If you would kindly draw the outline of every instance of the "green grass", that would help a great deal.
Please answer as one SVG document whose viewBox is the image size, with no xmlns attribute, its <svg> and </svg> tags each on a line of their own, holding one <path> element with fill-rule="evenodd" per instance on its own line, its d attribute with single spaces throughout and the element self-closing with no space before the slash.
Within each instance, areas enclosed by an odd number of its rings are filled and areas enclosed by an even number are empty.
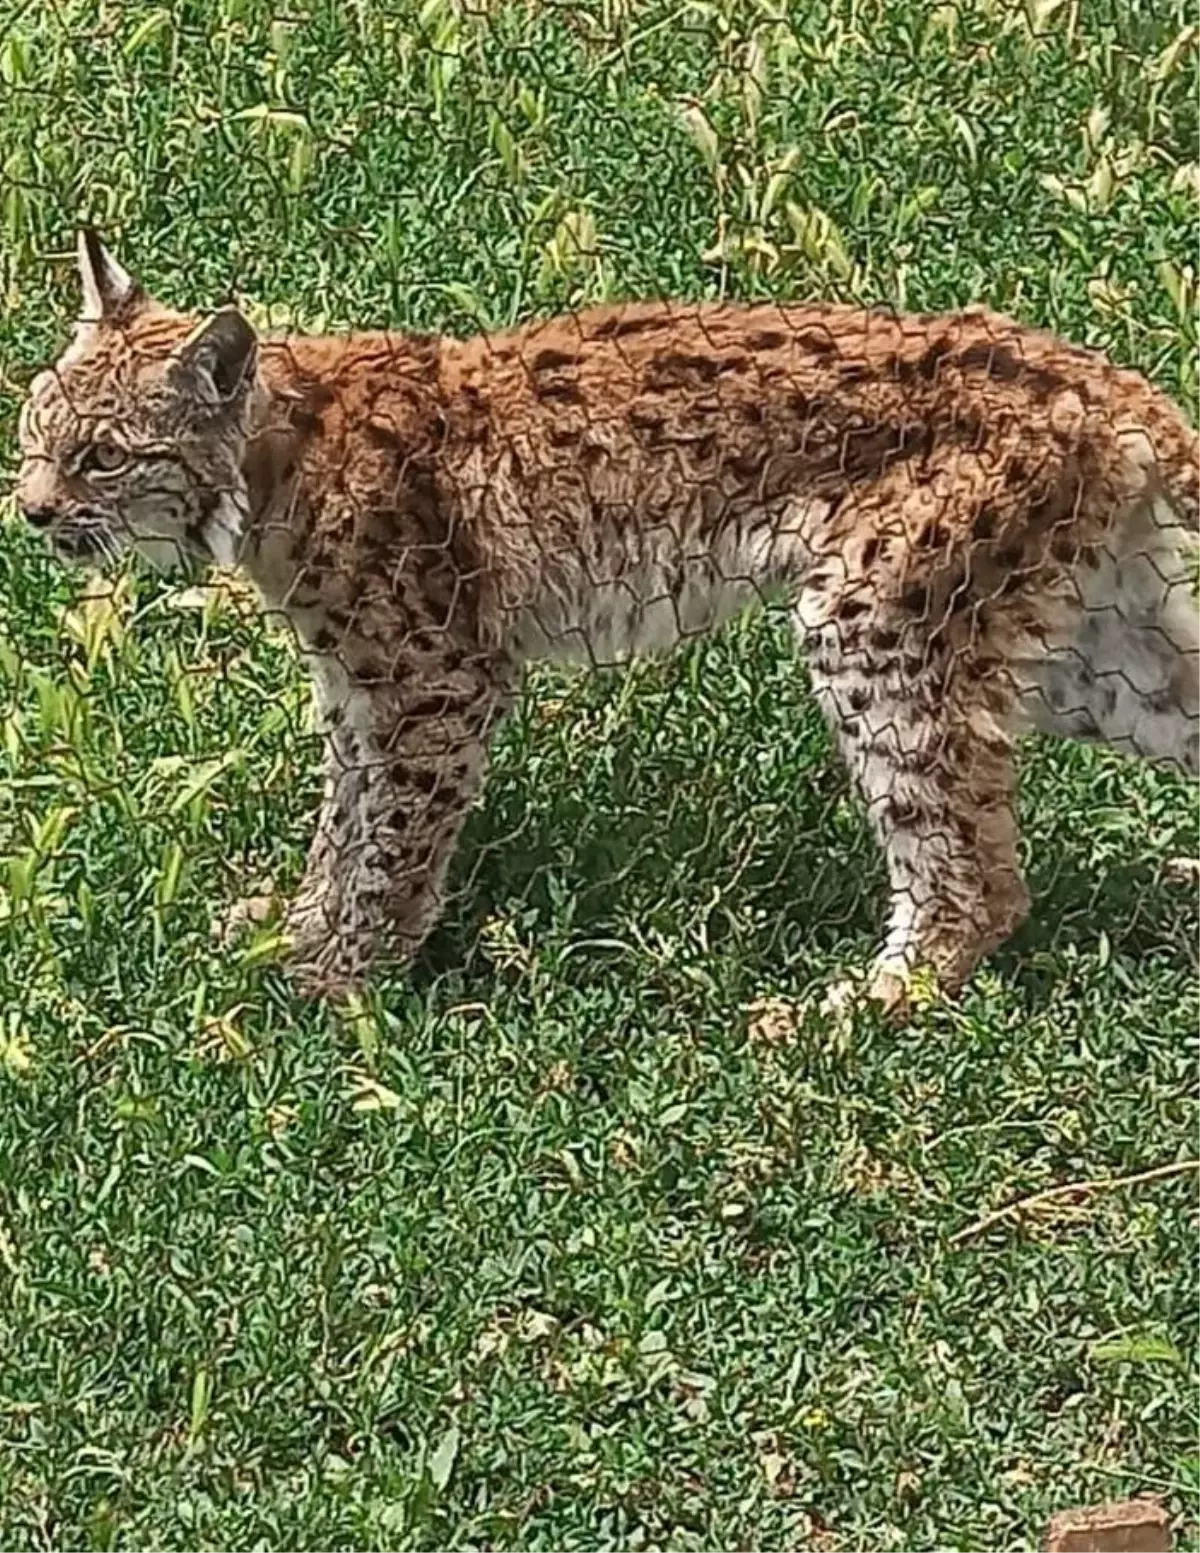
<svg viewBox="0 0 1200 1553">
<path fill-rule="evenodd" d="M 459 864 L 460 894 L 411 979 L 388 980 L 351 1019 L 298 1004 L 253 948 L 219 949 L 209 920 L 264 873 L 295 882 L 316 796 L 315 754 L 290 646 L 220 604 L 180 609 L 180 586 L 137 575 L 107 613 L 13 524 L 0 556 L 0 1539 L 19 1547 L 1034 1547 L 1052 1509 L 1146 1489 L 1162 1492 L 1195 1547 L 1197 1286 L 1193 1175 L 1107 1191 L 956 1241 L 988 1209 L 1058 1183 L 1137 1173 L 1196 1153 L 1196 898 L 1163 865 L 1198 848 L 1195 804 L 1183 784 L 1100 753 L 1031 743 L 1021 801 L 1036 917 L 977 977 L 964 1001 L 892 1034 L 865 1021 L 839 1042 L 808 1009 L 825 978 L 870 954 L 881 916 L 881 870 L 777 618 L 759 617 L 668 663 L 597 679 L 540 676 L 506 732 Z M 0 434 L 11 465 L 16 398 L 34 366 L 59 349 L 74 307 L 71 226 L 88 215 L 166 300 L 207 305 L 233 290 L 276 319 L 471 329 L 605 295 L 841 295 L 930 309 L 982 300 L 1138 364 L 1195 413 L 1196 65 L 1186 6 L 1160 0 L 932 6 L 847 0 L 774 12 L 753 4 L 298 4 L 274 24 L 261 0 L 118 5 L 18 5 L 0 25 Z M 786 1000 L 775 1023 L 748 1009 L 762 997 Z"/>
</svg>

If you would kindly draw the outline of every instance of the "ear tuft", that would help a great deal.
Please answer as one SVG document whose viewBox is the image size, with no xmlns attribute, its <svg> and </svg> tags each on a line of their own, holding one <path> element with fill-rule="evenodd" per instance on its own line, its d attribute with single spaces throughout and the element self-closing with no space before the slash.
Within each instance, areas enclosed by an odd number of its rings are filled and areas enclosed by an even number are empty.
<svg viewBox="0 0 1200 1553">
<path fill-rule="evenodd" d="M 77 258 L 83 293 L 82 321 L 86 323 L 114 322 L 142 299 L 143 294 L 135 279 L 112 257 L 93 228 L 80 228 L 77 237 Z"/>
<path fill-rule="evenodd" d="M 257 337 L 252 326 L 236 308 L 229 307 L 221 310 L 194 331 L 177 353 L 175 371 L 177 378 L 201 400 L 214 408 L 223 408 L 235 399 L 252 378 L 257 356 Z"/>
</svg>

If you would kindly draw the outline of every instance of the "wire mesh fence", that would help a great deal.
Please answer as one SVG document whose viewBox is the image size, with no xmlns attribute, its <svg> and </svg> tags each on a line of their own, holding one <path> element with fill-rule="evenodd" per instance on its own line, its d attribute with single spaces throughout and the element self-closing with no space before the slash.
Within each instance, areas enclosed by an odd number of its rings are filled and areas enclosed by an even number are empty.
<svg viewBox="0 0 1200 1553">
<path fill-rule="evenodd" d="M 350 1303 L 394 1277 L 410 1325 L 439 1300 L 479 1366 L 512 1346 L 587 1414 L 590 1315 L 618 1297 L 546 1292 L 567 1274 L 513 1270 L 547 1203 L 614 1172 L 642 1184 L 586 1242 L 563 1233 L 562 1263 L 611 1257 L 616 1225 L 640 1224 L 633 1268 L 771 1265 L 781 1302 L 795 1296 L 803 1202 L 891 1208 L 937 1242 L 960 1202 L 1043 1185 L 1095 1145 L 1111 1175 L 1175 1157 L 1195 1116 L 1178 1052 L 1195 1025 L 1195 801 L 1198 738 L 1195 27 L 1169 6 L 632 4 L 219 5 L 23 7 L 0 25 L 3 460 L 14 492 L 0 560 L 0 1038 L 12 1109 L 13 1222 L 130 1248 L 130 1231 L 14 1184 L 76 1171 L 134 1211 L 138 1158 L 185 1161 L 251 1198 L 343 1139 L 330 1190 L 357 1249 L 382 1178 L 413 1148 L 433 1176 L 413 1192 L 480 1302 L 471 1318 L 422 1272 L 354 1273 Z M 515 1536 L 542 1512 L 553 1535 L 817 1537 L 829 1495 L 850 1538 L 945 1534 L 943 1489 L 919 1512 L 890 1489 L 860 1513 L 813 1454 L 779 1440 L 825 1424 L 737 1425 L 755 1496 L 686 1486 L 720 1435 L 704 1402 L 689 1413 L 699 1454 L 662 1502 L 608 1507 L 614 1469 L 541 1452 L 574 1509 L 498 1510 L 482 1455 L 459 1501 L 446 1491 L 472 1404 L 416 1401 L 416 1338 L 405 1402 L 449 1461 L 342 1513 L 315 1488 L 299 1496 L 328 1536 Z M 141 1489 L 58 1491 L 45 1468 L 75 1461 L 77 1419 L 26 1451 L 12 1524 L 150 1528 L 287 1528 L 257 1463 L 255 1510 L 197 1509 L 178 1523 Z M 324 1451 L 357 1462 L 392 1403 L 363 1381 L 345 1439 L 321 1424 Z M 286 1309 L 264 1268 L 317 1233 L 265 1211 L 277 1250 L 247 1276 L 265 1309 Z M 195 1376 L 255 1366 L 230 1328 L 210 1351 L 183 1321 Z M 1016 1131 L 942 1163 L 931 1139 L 994 1124 L 1016 1104 Z M 1146 1422 L 1127 1443 L 1178 1482 L 1174 1437 Z M 910 1470 L 865 1420 L 846 1458 Z M 186 1478 L 208 1427 L 205 1379 L 182 1450 Z M 863 992 L 915 1024 L 885 1039 Z M 1161 1316 L 1179 1283 L 1151 1273 L 1149 1306 Z M 1072 1120 L 1029 1121 L 1060 1090 Z M 285 1423 L 276 1456 L 298 1472 L 298 1443 Z M 29 1374 L 45 1374 L 52 1347 L 30 1338 Z M 715 1218 L 693 1241 L 684 1196 Z M 949 1330 L 981 1295 L 963 1283 Z M 655 1364 L 629 1328 L 629 1366 Z M 320 1364 L 297 1337 L 286 1363 Z M 170 1359 L 139 1337 L 149 1371 Z"/>
</svg>

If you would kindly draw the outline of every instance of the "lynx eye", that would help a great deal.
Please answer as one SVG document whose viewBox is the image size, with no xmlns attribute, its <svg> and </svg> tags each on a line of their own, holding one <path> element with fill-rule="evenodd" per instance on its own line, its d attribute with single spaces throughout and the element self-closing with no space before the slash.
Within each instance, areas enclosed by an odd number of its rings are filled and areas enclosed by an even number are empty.
<svg viewBox="0 0 1200 1553">
<path fill-rule="evenodd" d="M 83 472 L 101 474 L 111 474 L 123 469 L 129 461 L 129 454 L 125 449 L 114 443 L 106 441 L 101 441 L 92 444 L 85 450 L 80 461 L 80 468 Z"/>
</svg>

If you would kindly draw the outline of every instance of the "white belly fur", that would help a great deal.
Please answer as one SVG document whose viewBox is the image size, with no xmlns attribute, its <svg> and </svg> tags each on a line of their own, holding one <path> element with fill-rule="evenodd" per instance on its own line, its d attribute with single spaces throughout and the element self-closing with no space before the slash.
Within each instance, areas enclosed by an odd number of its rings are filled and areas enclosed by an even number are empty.
<svg viewBox="0 0 1200 1553">
<path fill-rule="evenodd" d="M 789 503 L 776 522 L 726 533 L 709 549 L 683 544 L 667 531 L 640 538 L 640 555 L 609 557 L 603 575 L 588 575 L 584 567 L 546 568 L 550 575 L 536 603 L 523 614 L 515 633 L 517 652 L 527 661 L 580 662 L 599 667 L 618 664 L 632 657 L 663 653 L 710 633 L 748 605 L 762 602 L 786 580 L 799 581 L 807 548 L 803 529 L 826 509 L 825 502 Z"/>
</svg>

